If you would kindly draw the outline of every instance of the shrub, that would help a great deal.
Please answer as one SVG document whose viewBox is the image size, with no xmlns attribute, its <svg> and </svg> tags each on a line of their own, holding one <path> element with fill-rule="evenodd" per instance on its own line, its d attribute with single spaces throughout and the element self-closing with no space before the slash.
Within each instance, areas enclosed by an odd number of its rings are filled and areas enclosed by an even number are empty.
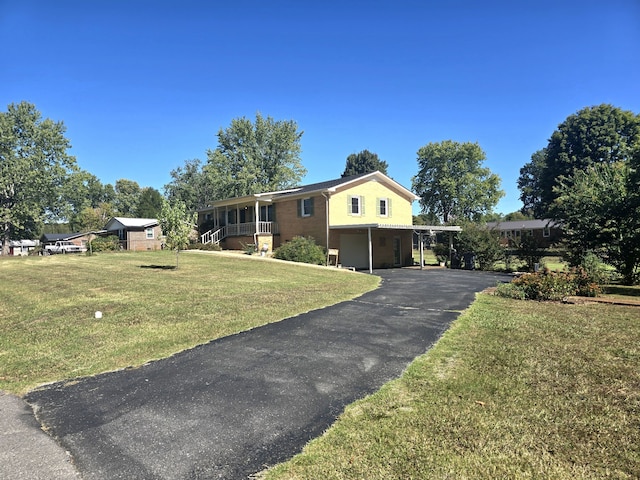
<svg viewBox="0 0 640 480">
<path fill-rule="evenodd" d="M 326 265 L 326 253 L 324 248 L 316 244 L 312 237 L 304 237 L 298 236 L 276 249 L 273 254 L 274 258 L 296 262 L 320 265 Z"/>
<path fill-rule="evenodd" d="M 547 269 L 541 272 L 525 274 L 515 279 L 511 283 L 498 286 L 496 293 L 500 296 L 511 298 L 546 301 L 544 300 L 561 300 L 565 297 L 575 295 L 580 296 L 595 297 L 601 292 L 599 286 L 583 268 L 575 268 L 568 272 L 552 272 Z"/>
<path fill-rule="evenodd" d="M 458 233 L 457 243 L 458 253 L 463 255 L 468 252 L 473 253 L 480 269 L 483 270 L 492 270 L 497 262 L 504 259 L 504 249 L 501 245 L 499 231 L 486 228 L 486 226 L 470 223 L 463 226 L 462 232 Z"/>
<path fill-rule="evenodd" d="M 115 251 L 120 251 L 120 242 L 118 236 L 114 235 L 110 235 L 105 237 L 97 237 L 91 241 L 91 250 L 94 254 L 96 252 Z"/>
<path fill-rule="evenodd" d="M 189 244 L 187 248 L 188 249 L 194 250 L 215 251 L 219 251 L 222 249 L 219 245 L 211 243 L 205 244 L 198 242 L 197 243 Z"/>
<path fill-rule="evenodd" d="M 441 263 L 447 261 L 449 257 L 449 246 L 442 243 L 438 243 L 432 246 L 433 253 L 436 257 L 437 261 Z"/>
<path fill-rule="evenodd" d="M 607 271 L 607 268 L 603 261 L 593 252 L 588 252 L 583 258 L 581 262 L 581 266 L 593 281 L 594 282 L 600 285 L 607 283 L 609 279 L 609 275 Z"/>
<path fill-rule="evenodd" d="M 525 262 L 529 271 L 532 272 L 535 270 L 535 265 L 540 263 L 546 252 L 540 246 L 535 237 L 531 235 L 527 235 L 522 237 L 519 241 L 515 241 L 514 245 L 516 248 L 516 255 L 521 261 Z"/>
</svg>

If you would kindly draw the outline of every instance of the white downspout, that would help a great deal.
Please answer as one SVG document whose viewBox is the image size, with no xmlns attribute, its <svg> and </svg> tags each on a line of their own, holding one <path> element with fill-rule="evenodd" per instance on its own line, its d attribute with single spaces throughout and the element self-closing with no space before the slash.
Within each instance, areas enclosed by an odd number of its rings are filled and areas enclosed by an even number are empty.
<svg viewBox="0 0 640 480">
<path fill-rule="evenodd" d="M 329 263 L 329 247 L 330 249 L 329 240 L 329 195 L 326 195 L 325 192 L 321 192 L 322 195 L 325 199 L 325 208 L 326 238 L 326 249 L 327 251 L 326 260 L 327 266 Z"/>
<path fill-rule="evenodd" d="M 368 227 L 368 244 L 369 264 L 369 273 L 372 274 L 372 244 L 371 227 Z"/>
<path fill-rule="evenodd" d="M 255 204 L 255 227 L 254 240 L 254 244 L 257 252 L 258 251 L 259 251 L 258 241 L 259 223 L 259 203 L 258 199 L 256 199 Z"/>
</svg>

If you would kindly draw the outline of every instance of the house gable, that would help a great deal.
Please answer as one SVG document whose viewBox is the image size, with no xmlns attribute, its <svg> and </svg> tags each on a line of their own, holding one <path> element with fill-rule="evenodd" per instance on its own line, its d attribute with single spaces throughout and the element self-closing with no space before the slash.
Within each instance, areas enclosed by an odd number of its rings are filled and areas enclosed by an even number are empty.
<svg viewBox="0 0 640 480">
<path fill-rule="evenodd" d="M 337 188 L 330 198 L 329 222 L 331 226 L 365 224 L 381 224 L 412 225 L 412 206 L 413 194 L 407 195 L 406 191 L 401 190 L 385 181 L 380 181 L 375 177 L 370 179 L 353 183 Z"/>
</svg>

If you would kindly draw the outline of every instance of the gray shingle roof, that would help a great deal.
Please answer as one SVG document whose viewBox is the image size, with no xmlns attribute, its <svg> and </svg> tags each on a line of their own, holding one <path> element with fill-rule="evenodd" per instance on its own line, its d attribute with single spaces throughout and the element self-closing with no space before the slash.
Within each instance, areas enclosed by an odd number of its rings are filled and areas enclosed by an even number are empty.
<svg viewBox="0 0 640 480">
<path fill-rule="evenodd" d="M 542 229 L 546 227 L 553 228 L 560 228 L 559 224 L 553 220 L 549 219 L 537 219 L 533 220 L 519 220 L 513 221 L 491 222 L 487 222 L 487 227 L 492 228 L 496 228 L 500 230 L 517 230 L 538 229 Z"/>
<path fill-rule="evenodd" d="M 340 178 L 322 182 L 306 185 L 296 188 L 292 188 L 291 190 L 277 195 L 279 196 L 294 195 L 298 195 L 316 191 L 329 189 L 337 186 L 360 178 L 368 175 L 372 172 L 366 173 L 352 176 Z"/>
</svg>

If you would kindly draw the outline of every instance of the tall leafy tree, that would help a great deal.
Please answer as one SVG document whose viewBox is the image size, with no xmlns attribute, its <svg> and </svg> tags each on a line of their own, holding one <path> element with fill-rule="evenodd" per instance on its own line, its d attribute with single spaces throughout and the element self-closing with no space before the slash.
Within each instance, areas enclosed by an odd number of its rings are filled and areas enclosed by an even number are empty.
<svg viewBox="0 0 640 480">
<path fill-rule="evenodd" d="M 185 204 L 188 211 L 193 212 L 205 206 L 215 197 L 212 182 L 210 182 L 202 168 L 202 163 L 199 159 L 185 160 L 184 165 L 173 170 L 170 173 L 172 179 L 171 182 L 164 186 L 165 193 L 170 203 L 181 201 Z"/>
<path fill-rule="evenodd" d="M 277 121 L 269 117 L 264 117 L 258 112 L 254 123 L 245 117 L 233 119 L 229 127 L 218 132 L 218 145 L 216 149 L 207 151 L 208 162 L 204 169 L 208 180 L 214 188 L 216 198 L 223 198 L 247 195 L 261 192 L 278 190 L 296 186 L 307 171 L 301 164 L 300 154 L 301 152 L 300 141 L 302 134 L 294 121 Z"/>
<path fill-rule="evenodd" d="M 487 156 L 477 143 L 461 143 L 448 140 L 438 143 L 429 143 L 417 151 L 419 171 L 412 181 L 414 192 L 421 197 L 420 202 L 422 212 L 435 216 L 445 223 L 465 220 L 476 221 L 492 211 L 504 193 L 500 188 L 501 178 L 482 165 Z"/>
<path fill-rule="evenodd" d="M 638 214 L 640 207 L 640 193 L 634 171 L 628 162 L 617 162 L 613 163 L 595 163 L 582 170 L 577 170 L 571 178 L 562 177 L 554 190 L 556 197 L 554 204 L 554 215 L 563 219 L 563 235 L 574 264 L 579 264 L 589 252 L 594 253 L 615 267 L 622 276 L 625 283 L 632 284 L 638 280 L 640 264 L 640 218 Z"/>
<path fill-rule="evenodd" d="M 358 153 L 351 154 L 347 157 L 345 169 L 341 177 L 345 177 L 379 171 L 386 175 L 388 166 L 387 162 L 379 158 L 377 154 L 371 152 L 366 149 Z"/>
<path fill-rule="evenodd" d="M 103 185 L 97 177 L 85 171 L 78 171 L 69 176 L 64 186 L 62 194 L 64 198 L 61 202 L 64 207 L 63 217 L 69 220 L 69 226 L 72 231 L 86 231 L 99 229 L 105 226 L 106 221 L 99 225 L 96 225 L 96 220 L 86 221 L 93 216 L 100 217 L 100 211 L 108 211 L 113 213 L 113 208 L 112 204 L 115 197 L 115 192 L 112 185 Z M 89 211 L 95 211 L 94 214 L 89 214 Z"/>
<path fill-rule="evenodd" d="M 140 218 L 157 218 L 161 212 L 163 204 L 163 198 L 159 191 L 151 187 L 144 187 L 141 191 L 136 211 L 136 216 Z"/>
<path fill-rule="evenodd" d="M 585 170 L 593 164 L 612 164 L 618 162 L 628 162 L 635 145 L 640 142 L 640 117 L 632 112 L 623 110 L 608 104 L 585 108 L 570 116 L 554 131 L 545 148 L 532 156 L 532 160 L 521 169 L 518 185 L 521 191 L 521 197 L 525 210 L 531 210 L 538 217 L 548 216 L 557 195 L 554 189 L 559 183 L 570 184 L 575 172 Z"/>
<path fill-rule="evenodd" d="M 542 189 L 541 185 L 542 179 L 542 175 L 546 162 L 546 149 L 542 149 L 535 152 L 531 157 L 531 161 L 524 165 L 520 170 L 520 174 L 517 184 L 521 193 L 520 198 L 523 204 L 522 213 L 529 216 L 534 216 L 537 214 L 541 217 L 546 215 L 541 207 L 542 205 Z"/>
<path fill-rule="evenodd" d="M 44 119 L 34 105 L 27 102 L 9 105 L 6 112 L 0 112 L 0 226 L 3 245 L 3 254 L 8 254 L 9 240 L 16 237 L 37 235 L 47 212 L 53 208 L 61 195 L 61 189 L 69 175 L 77 170 L 75 158 L 67 153 L 71 143 L 65 136 L 66 129 L 62 122 L 56 122 L 50 119 Z"/>
<path fill-rule="evenodd" d="M 73 221 L 70 226 L 72 231 L 85 232 L 96 231 L 104 228 L 109 219 L 116 215 L 111 203 L 105 202 L 95 207 L 87 206 L 74 216 Z"/>
<path fill-rule="evenodd" d="M 114 205 L 117 215 L 125 217 L 135 217 L 140 199 L 141 193 L 141 189 L 138 183 L 134 181 L 126 179 L 118 179 L 115 184 L 115 194 Z"/>
</svg>

